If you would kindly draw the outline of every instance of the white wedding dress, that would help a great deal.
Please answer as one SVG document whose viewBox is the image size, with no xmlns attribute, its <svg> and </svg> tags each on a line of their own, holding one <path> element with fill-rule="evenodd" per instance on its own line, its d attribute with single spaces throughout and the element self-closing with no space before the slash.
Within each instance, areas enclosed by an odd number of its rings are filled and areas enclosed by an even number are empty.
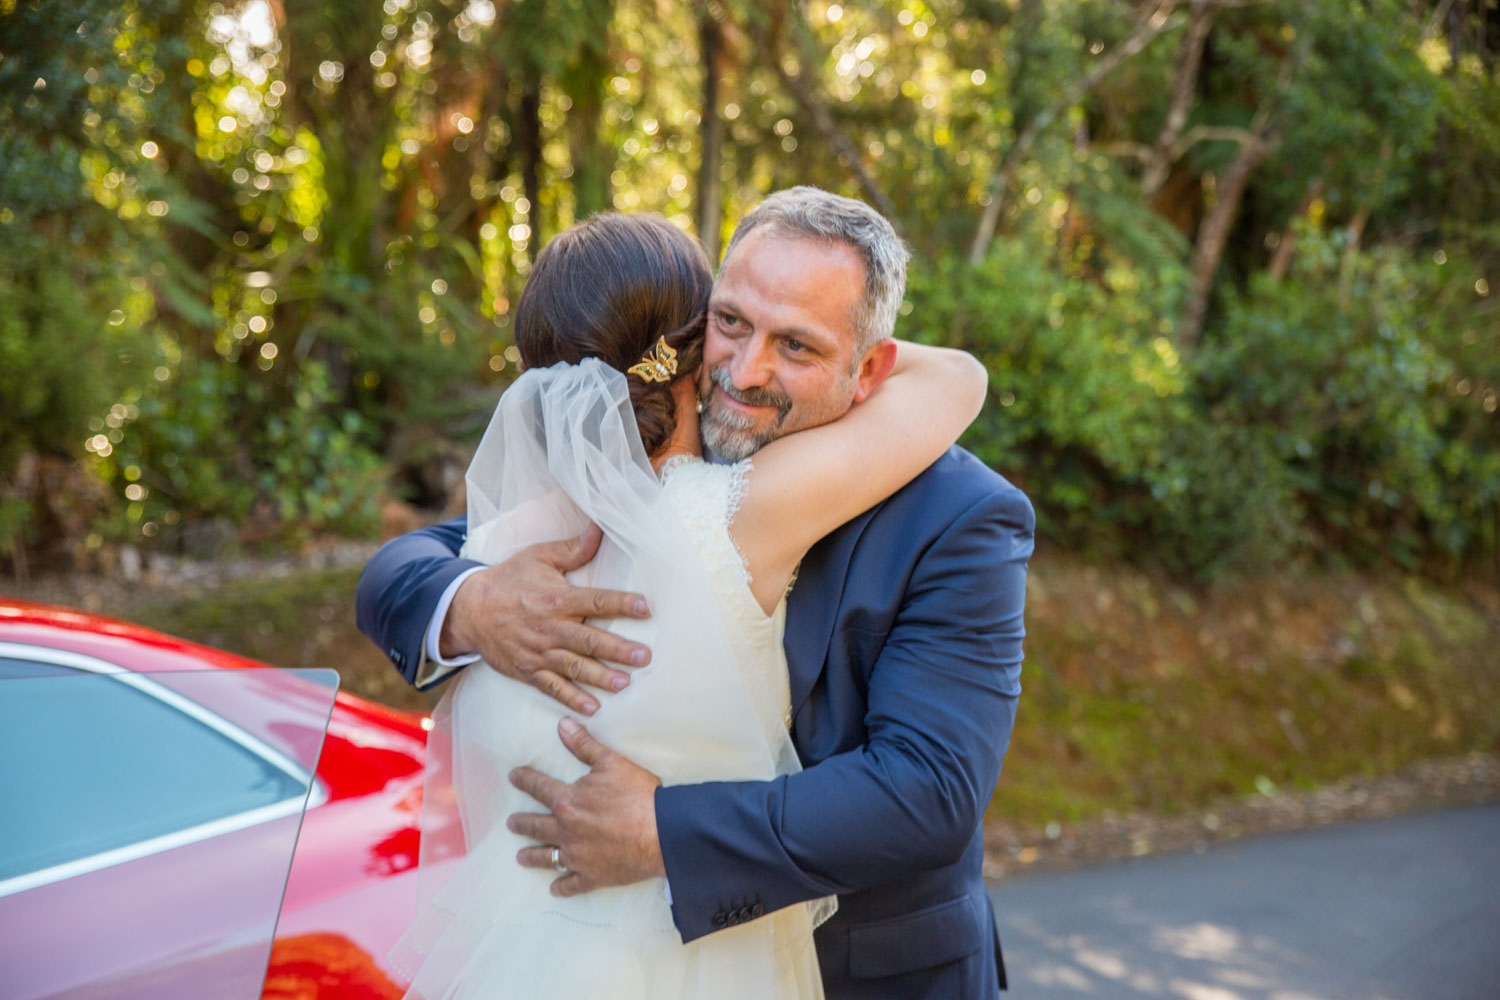
<svg viewBox="0 0 1500 1000">
<path fill-rule="evenodd" d="M 800 769 L 787 732 L 790 699 L 782 641 L 785 601 L 768 617 L 750 592 L 748 571 L 729 534 L 748 468 L 674 458 L 657 479 L 645 458 L 622 374 L 592 360 L 526 372 L 504 395 L 468 473 L 469 531 L 462 555 L 488 563 L 500 562 L 527 544 L 577 535 L 591 520 L 606 532 L 597 558 L 569 577 L 577 584 L 642 592 L 653 607 L 650 620 L 598 623 L 653 649 L 653 659 L 620 694 L 599 693 L 601 711 L 585 722 L 594 736 L 671 784 L 718 780 L 765 780 Z M 673 922 L 664 878 L 558 900 L 548 893 L 555 872 L 520 867 L 515 853 L 529 842 L 505 829 L 507 814 L 545 810 L 507 782 L 510 769 L 526 764 L 569 783 L 587 771 L 558 740 L 556 726 L 566 709 L 541 693 L 478 663 L 464 670 L 434 712 L 424 804 L 420 915 L 391 955 L 411 979 L 411 1000 L 604 1000 L 800 1000 L 823 997 L 811 932 L 832 910 L 832 899 L 795 905 L 683 945 Z"/>
</svg>

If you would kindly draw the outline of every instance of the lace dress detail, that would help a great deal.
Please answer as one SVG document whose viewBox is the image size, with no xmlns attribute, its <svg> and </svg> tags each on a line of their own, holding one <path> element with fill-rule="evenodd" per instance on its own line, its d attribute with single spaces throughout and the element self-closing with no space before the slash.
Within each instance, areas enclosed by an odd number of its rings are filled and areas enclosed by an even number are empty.
<svg viewBox="0 0 1500 1000">
<path fill-rule="evenodd" d="M 780 713 L 783 728 L 790 725 L 790 691 L 783 642 L 786 611 L 785 595 L 770 616 L 766 614 L 752 592 L 749 566 L 733 540 L 729 529 L 745 495 L 746 477 L 752 467 L 749 459 L 732 465 L 713 464 L 690 456 L 678 456 L 666 462 L 661 469 L 664 493 L 679 515 L 691 541 L 703 559 L 713 583 L 736 658 L 747 685 L 759 693 L 769 692 Z"/>
</svg>

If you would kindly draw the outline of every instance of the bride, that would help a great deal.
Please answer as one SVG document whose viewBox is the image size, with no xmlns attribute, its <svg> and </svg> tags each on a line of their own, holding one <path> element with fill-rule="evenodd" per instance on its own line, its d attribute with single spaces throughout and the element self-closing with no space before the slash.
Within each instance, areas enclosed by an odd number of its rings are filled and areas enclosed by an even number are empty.
<svg viewBox="0 0 1500 1000">
<path fill-rule="evenodd" d="M 592 734 L 671 784 L 719 780 L 764 780 L 800 770 L 788 733 L 789 691 L 782 641 L 786 601 L 800 559 L 819 538 L 906 485 L 945 451 L 980 410 L 986 381 L 982 366 L 962 352 L 899 342 L 882 386 L 839 420 L 775 440 L 738 464 L 714 464 L 701 454 L 697 395 L 723 374 L 700 371 L 711 270 L 697 242 L 657 216 L 594 216 L 556 238 L 540 254 L 516 310 L 515 337 L 526 371 L 503 395 L 468 473 L 468 535 L 461 555 L 492 565 L 537 542 L 574 536 L 596 523 L 605 534 L 596 559 L 570 576 L 574 583 L 643 593 L 652 606 L 650 620 L 615 620 L 604 626 L 653 650 L 653 658 L 588 721 Z M 568 710 L 536 689 L 486 668 L 464 670 L 435 710 L 425 789 L 420 914 L 392 954 L 411 980 L 410 999 L 513 998 L 645 1000 L 822 997 L 812 930 L 834 910 L 832 898 L 794 905 L 683 945 L 673 923 L 664 879 L 561 898 L 548 892 L 555 873 L 520 867 L 515 855 L 530 843 L 505 828 L 506 815 L 538 806 L 506 780 L 511 769 L 526 765 L 570 782 L 586 770 L 559 741 L 556 726 Z M 779 405 L 771 389 L 749 402 Z"/>
</svg>

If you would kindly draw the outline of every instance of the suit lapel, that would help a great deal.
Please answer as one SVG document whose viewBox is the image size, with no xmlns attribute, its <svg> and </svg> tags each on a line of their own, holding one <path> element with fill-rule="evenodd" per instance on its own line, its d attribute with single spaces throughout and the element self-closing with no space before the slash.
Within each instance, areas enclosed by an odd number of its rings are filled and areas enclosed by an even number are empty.
<svg viewBox="0 0 1500 1000">
<path fill-rule="evenodd" d="M 788 603 L 784 645 L 788 660 L 790 701 L 793 717 L 800 710 L 825 667 L 831 638 L 848 578 L 848 569 L 855 546 L 878 507 L 866 512 L 822 539 L 804 558 Z"/>
</svg>

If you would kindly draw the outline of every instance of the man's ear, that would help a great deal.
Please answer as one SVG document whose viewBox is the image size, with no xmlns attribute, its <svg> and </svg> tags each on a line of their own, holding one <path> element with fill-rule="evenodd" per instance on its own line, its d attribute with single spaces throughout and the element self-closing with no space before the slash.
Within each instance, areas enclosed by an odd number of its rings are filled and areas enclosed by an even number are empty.
<svg viewBox="0 0 1500 1000">
<path fill-rule="evenodd" d="M 890 374 L 895 364 L 897 355 L 897 344 L 893 339 L 885 338 L 877 342 L 869 348 L 861 361 L 857 374 L 857 383 L 853 403 L 863 402 Z"/>
</svg>

